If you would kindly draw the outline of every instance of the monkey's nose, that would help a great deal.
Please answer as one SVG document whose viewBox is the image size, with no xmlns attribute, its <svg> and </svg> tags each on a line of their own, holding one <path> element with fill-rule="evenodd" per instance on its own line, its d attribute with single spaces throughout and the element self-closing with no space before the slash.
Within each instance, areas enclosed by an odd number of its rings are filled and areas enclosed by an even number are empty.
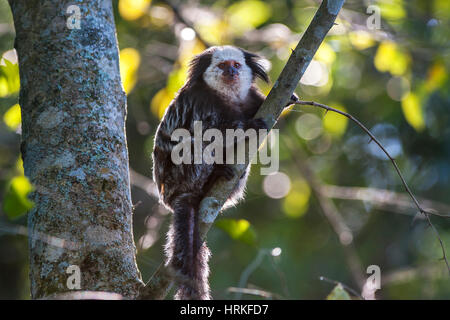
<svg viewBox="0 0 450 320">
<path fill-rule="evenodd" d="M 227 76 L 234 77 L 236 75 L 238 75 L 238 71 L 237 68 L 234 67 L 230 65 L 231 66 L 228 66 L 224 69 L 223 74 Z"/>
</svg>

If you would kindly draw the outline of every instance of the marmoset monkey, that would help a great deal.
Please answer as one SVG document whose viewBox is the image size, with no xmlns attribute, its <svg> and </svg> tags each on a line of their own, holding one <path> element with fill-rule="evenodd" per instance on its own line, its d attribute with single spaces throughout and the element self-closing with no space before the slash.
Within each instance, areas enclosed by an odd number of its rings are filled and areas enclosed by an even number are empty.
<svg viewBox="0 0 450 320">
<path fill-rule="evenodd" d="M 171 159 L 171 153 L 176 142 L 171 140 L 171 136 L 174 130 L 180 128 L 187 129 L 194 136 L 194 121 L 202 121 L 203 130 L 215 128 L 225 133 L 226 129 L 262 129 L 267 127 L 263 120 L 253 118 L 265 99 L 254 85 L 256 77 L 269 82 L 266 72 L 258 62 L 260 56 L 232 46 L 210 47 L 192 60 L 187 81 L 167 109 L 157 130 L 154 143 L 153 158 L 153 177 L 158 187 L 161 202 L 173 212 L 173 220 L 167 235 L 167 243 L 165 249 L 167 258 L 166 265 L 187 281 L 179 283 L 175 299 L 210 299 L 208 280 L 209 269 L 208 262 L 210 254 L 209 250 L 198 234 L 198 212 L 200 202 L 215 182 L 220 178 L 231 179 L 234 174 L 232 168 L 226 164 L 216 164 L 196 163 L 175 165 Z M 249 167 L 242 177 L 226 203 L 235 202 L 242 197 L 249 171 Z"/>
</svg>

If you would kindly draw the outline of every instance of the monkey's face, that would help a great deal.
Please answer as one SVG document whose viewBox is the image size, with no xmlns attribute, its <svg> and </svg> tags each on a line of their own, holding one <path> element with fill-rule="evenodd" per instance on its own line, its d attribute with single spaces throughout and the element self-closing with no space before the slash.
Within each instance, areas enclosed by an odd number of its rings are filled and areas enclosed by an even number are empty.
<svg viewBox="0 0 450 320">
<path fill-rule="evenodd" d="M 223 47 L 217 47 L 213 53 L 211 60 L 211 63 L 203 75 L 203 78 L 209 87 L 215 90 L 231 101 L 236 102 L 242 101 L 245 99 L 252 84 L 253 78 L 252 72 L 249 66 L 247 66 L 243 52 L 235 47 L 229 46 L 225 46 Z"/>
<path fill-rule="evenodd" d="M 218 64 L 218 68 L 222 70 L 222 81 L 227 84 L 231 85 L 239 80 L 239 69 L 240 69 L 242 65 L 238 61 L 234 60 L 227 60 L 223 61 Z"/>
</svg>

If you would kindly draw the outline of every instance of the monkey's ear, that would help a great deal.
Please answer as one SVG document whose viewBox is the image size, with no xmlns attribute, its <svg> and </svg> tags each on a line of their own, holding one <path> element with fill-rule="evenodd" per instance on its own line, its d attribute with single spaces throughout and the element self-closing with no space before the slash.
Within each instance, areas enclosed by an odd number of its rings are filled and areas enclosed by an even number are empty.
<svg viewBox="0 0 450 320">
<path fill-rule="evenodd" d="M 260 56 L 254 53 L 249 52 L 243 49 L 239 49 L 243 52 L 245 59 L 246 63 L 251 69 L 255 77 L 257 77 L 261 79 L 267 83 L 269 82 L 269 78 L 263 66 L 257 61 L 261 59 L 261 57 Z"/>
<path fill-rule="evenodd" d="M 206 51 L 194 57 L 190 63 L 190 66 L 188 78 L 189 83 L 193 84 L 194 83 L 201 80 L 203 74 L 211 63 L 212 56 L 212 52 L 209 50 Z"/>
</svg>

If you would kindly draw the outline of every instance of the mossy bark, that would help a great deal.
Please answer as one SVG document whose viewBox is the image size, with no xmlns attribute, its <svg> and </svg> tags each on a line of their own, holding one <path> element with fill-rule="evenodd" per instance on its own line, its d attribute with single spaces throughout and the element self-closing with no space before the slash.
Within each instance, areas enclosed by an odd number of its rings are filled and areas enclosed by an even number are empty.
<svg viewBox="0 0 450 320">
<path fill-rule="evenodd" d="M 29 237 L 31 293 L 32 298 L 42 298 L 68 291 L 67 281 L 70 274 L 65 272 L 71 264 L 80 267 L 81 290 L 114 292 L 128 298 L 134 298 L 142 285 L 135 258 L 135 248 L 132 231 L 132 207 L 129 182 L 128 154 L 125 133 L 126 97 L 121 84 L 118 59 L 118 48 L 111 0 L 45 0 L 10 0 L 16 31 L 15 47 L 18 53 L 21 83 L 20 102 L 22 113 L 22 143 L 21 147 L 25 173 L 36 188 L 31 197 L 36 206 L 29 212 Z M 76 5 L 80 10 L 80 28 L 69 28 L 67 22 L 72 13 L 67 13 L 68 5 Z"/>
</svg>

